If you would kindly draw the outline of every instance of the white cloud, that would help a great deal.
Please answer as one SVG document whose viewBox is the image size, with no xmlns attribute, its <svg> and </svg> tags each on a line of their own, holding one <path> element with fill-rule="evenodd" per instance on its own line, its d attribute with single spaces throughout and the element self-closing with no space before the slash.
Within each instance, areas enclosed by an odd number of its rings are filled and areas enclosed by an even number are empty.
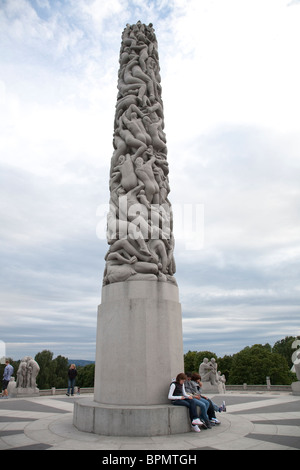
<svg viewBox="0 0 300 470">
<path fill-rule="evenodd" d="M 296 60 L 299 35 L 297 14 L 291 9 L 286 9 L 286 1 L 276 0 L 244 2 L 230 0 L 225 2 L 218 0 L 212 2 L 187 2 L 179 11 L 184 13 L 175 17 L 173 25 L 175 53 L 167 65 L 169 74 L 164 83 L 166 96 L 169 101 L 169 116 L 189 116 L 182 131 L 183 135 L 193 135 L 219 124 L 228 123 L 248 123 L 281 130 L 298 129 L 299 94 L 295 93 L 299 81 L 300 67 Z M 179 98 L 176 93 L 176 87 L 179 87 Z"/>
</svg>

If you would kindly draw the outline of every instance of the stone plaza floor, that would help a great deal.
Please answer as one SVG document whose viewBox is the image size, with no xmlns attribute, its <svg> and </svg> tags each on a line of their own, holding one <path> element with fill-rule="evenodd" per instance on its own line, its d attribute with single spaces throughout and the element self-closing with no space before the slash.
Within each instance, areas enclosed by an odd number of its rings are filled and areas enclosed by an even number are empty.
<svg viewBox="0 0 300 470">
<path fill-rule="evenodd" d="M 131 450 L 142 451 L 179 451 L 216 450 L 300 450 L 300 396 L 295 396 L 289 393 L 279 392 L 229 392 L 224 395 L 209 396 L 215 403 L 220 404 L 225 400 L 227 408 L 227 413 L 216 413 L 222 424 L 207 430 L 203 430 L 199 433 L 193 432 L 169 436 L 147 437 L 112 437 L 95 435 L 78 431 L 72 424 L 74 401 L 81 400 L 80 396 L 68 397 L 64 395 L 58 396 L 44 396 L 24 399 L 18 398 L 0 399 L 0 451 L 5 450 L 96 450 L 127 451 Z M 83 398 L 93 395 L 83 394 Z"/>
</svg>

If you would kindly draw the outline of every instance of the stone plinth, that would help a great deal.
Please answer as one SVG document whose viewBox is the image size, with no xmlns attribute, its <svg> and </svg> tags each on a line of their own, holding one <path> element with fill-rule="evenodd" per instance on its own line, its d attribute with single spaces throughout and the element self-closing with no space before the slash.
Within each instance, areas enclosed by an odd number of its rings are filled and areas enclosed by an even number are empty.
<svg viewBox="0 0 300 470">
<path fill-rule="evenodd" d="M 37 388 L 29 388 L 31 387 L 26 388 L 16 387 L 14 391 L 13 396 L 17 398 L 23 398 L 34 397 L 39 396 L 39 389 Z"/>
<path fill-rule="evenodd" d="M 300 381 L 296 382 L 295 382 L 291 384 L 292 390 L 293 395 L 300 395 Z"/>
<path fill-rule="evenodd" d="M 183 433 L 191 430 L 188 414 L 185 408 L 172 406 L 167 398 L 171 380 L 184 370 L 183 355 L 181 306 L 178 300 L 178 289 L 176 285 L 158 281 L 126 281 L 105 286 L 102 290 L 102 300 L 98 313 L 94 400 L 79 400 L 75 405 L 73 423 L 79 430 L 103 435 L 148 436 Z"/>
<path fill-rule="evenodd" d="M 218 385 L 213 385 L 209 382 L 202 382 L 201 391 L 202 392 L 205 394 L 206 393 L 214 394 L 218 394 L 220 393 Z"/>
<path fill-rule="evenodd" d="M 127 281 L 108 285 L 102 288 L 102 300 L 98 314 L 96 358 L 95 373 L 95 391 L 94 398 L 97 403 L 112 405 L 156 405 L 168 403 L 167 397 L 170 383 L 176 375 L 184 370 L 183 357 L 182 326 L 181 306 L 178 300 L 178 289 L 176 285 L 164 282 L 150 281 Z"/>
<path fill-rule="evenodd" d="M 157 436 L 184 433 L 192 431 L 188 413 L 187 408 L 178 406 L 168 405 L 134 406 L 122 406 L 102 405 L 90 399 L 83 399 L 76 402 L 74 406 L 74 410 L 73 423 L 78 430 L 108 436 Z"/>
</svg>

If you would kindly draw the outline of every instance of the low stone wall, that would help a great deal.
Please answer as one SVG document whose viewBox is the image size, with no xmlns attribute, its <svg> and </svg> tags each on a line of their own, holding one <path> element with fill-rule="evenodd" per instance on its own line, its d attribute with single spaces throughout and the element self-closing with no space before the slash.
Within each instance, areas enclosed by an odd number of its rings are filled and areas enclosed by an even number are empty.
<svg viewBox="0 0 300 470">
<path fill-rule="evenodd" d="M 272 385 L 268 386 L 266 385 L 252 385 L 244 384 L 242 385 L 226 385 L 226 390 L 229 391 L 277 391 L 288 392 L 292 392 L 292 388 L 291 385 Z"/>
<path fill-rule="evenodd" d="M 268 391 L 272 392 L 273 391 L 292 392 L 292 388 L 291 385 L 272 385 L 268 387 L 267 385 L 252 385 L 245 384 L 241 385 L 230 385 L 226 386 L 226 391 Z M 39 394 L 40 396 L 59 395 L 65 395 L 67 392 L 67 388 L 56 389 L 55 387 L 50 389 L 40 390 Z M 87 394 L 94 394 L 94 387 L 87 387 L 85 388 L 80 388 L 80 395 Z M 78 396 L 78 387 L 75 387 L 75 396 Z"/>
<path fill-rule="evenodd" d="M 65 395 L 67 392 L 67 387 L 65 388 L 58 389 L 54 387 L 50 389 L 48 389 L 40 390 L 39 394 L 40 396 L 59 395 Z M 90 388 L 80 388 L 80 395 L 94 392 L 94 388 L 92 387 L 88 387 Z M 75 396 L 79 396 L 78 391 L 78 387 L 75 387 L 74 390 L 74 394 Z"/>
</svg>

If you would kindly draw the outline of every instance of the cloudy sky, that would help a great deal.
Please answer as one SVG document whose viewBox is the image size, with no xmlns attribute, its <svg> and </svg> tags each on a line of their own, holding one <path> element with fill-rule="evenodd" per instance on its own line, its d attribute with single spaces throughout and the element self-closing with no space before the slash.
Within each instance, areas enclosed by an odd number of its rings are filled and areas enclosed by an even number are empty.
<svg viewBox="0 0 300 470">
<path fill-rule="evenodd" d="M 170 174 L 170 199 L 175 209 L 176 273 L 183 313 L 184 350 L 210 350 L 221 356 L 238 352 L 247 345 L 273 343 L 289 335 L 300 335 L 300 72 L 299 55 L 300 33 L 300 1 L 293 0 L 0 0 L 0 238 L 1 272 L 0 295 L 0 342 L 7 355 L 16 359 L 47 349 L 73 359 L 94 359 L 97 307 L 100 302 L 106 243 L 104 229 L 103 205 L 108 203 L 108 178 L 112 146 L 114 110 L 117 96 L 117 77 L 121 35 L 126 23 L 153 23 L 158 40 Z M 192 215 L 193 227 L 188 226 L 187 211 Z"/>
</svg>

